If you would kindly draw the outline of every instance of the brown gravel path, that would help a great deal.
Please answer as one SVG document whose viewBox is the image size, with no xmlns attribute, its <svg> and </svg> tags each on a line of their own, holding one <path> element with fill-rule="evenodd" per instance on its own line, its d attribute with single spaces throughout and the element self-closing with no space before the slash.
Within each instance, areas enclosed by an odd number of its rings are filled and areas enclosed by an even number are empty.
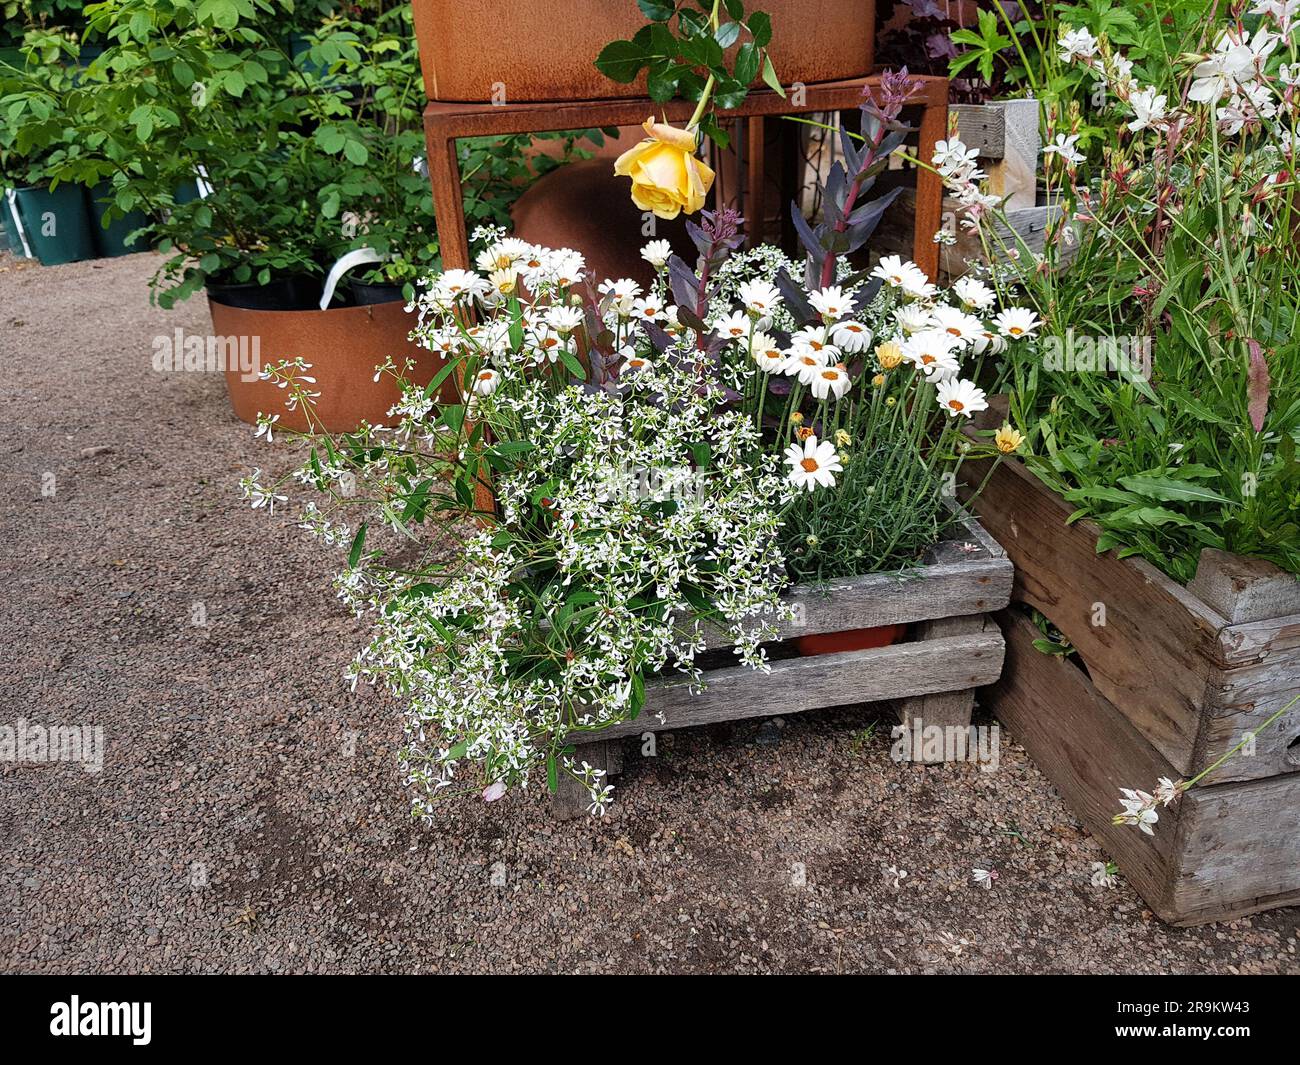
<svg viewBox="0 0 1300 1065">
<path fill-rule="evenodd" d="M 235 483 L 248 467 L 275 461 L 230 414 L 219 375 L 153 372 L 152 337 L 210 325 L 201 299 L 168 314 L 149 307 L 145 283 L 156 260 L 139 256 L 42 270 L 0 258 L 0 475 L 3 479 L 0 634 L 11 664 L 0 698 L 0 723 L 100 724 L 108 740 L 103 772 L 94 776 L 71 764 L 0 764 L 0 968 L 23 972 L 549 971 L 572 972 L 1299 972 L 1296 909 L 1201 929 L 1171 930 L 1151 917 L 1131 890 L 1091 887 L 1088 866 L 1102 855 L 1019 748 L 1004 741 L 1001 769 L 897 766 L 888 759 L 888 721 L 863 738 L 870 711 L 811 714 L 766 726 L 719 727 L 664 736 L 653 760 L 630 748 L 616 804 L 606 822 L 552 823 L 538 794 L 449 807 L 439 828 L 413 826 L 396 770 L 397 707 L 373 691 L 348 692 L 340 673 L 364 635 L 339 608 L 327 586 L 331 563 L 296 531 L 237 501 Z M 999 870 L 990 892 L 970 883 L 972 866 Z M 894 890 L 881 874 L 891 864 L 909 873 Z M 943 933 L 969 941 L 959 956 L 943 945 Z"/>
</svg>

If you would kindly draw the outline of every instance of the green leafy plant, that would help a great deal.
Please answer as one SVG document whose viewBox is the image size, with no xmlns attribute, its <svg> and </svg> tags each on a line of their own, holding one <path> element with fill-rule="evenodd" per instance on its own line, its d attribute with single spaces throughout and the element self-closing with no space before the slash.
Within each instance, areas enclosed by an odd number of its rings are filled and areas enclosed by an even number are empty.
<svg viewBox="0 0 1300 1065">
<path fill-rule="evenodd" d="M 668 0 L 637 0 L 637 5 L 649 22 L 630 39 L 611 42 L 600 52 L 595 65 L 607 76 L 618 83 L 631 83 L 645 70 L 649 96 L 658 103 L 679 97 L 699 103 L 688 128 L 696 127 L 725 149 L 731 138 L 720 126 L 709 104 L 725 111 L 739 107 L 757 78 L 784 97 L 784 91 L 767 51 L 773 32 L 771 17 L 760 10 L 746 14 L 743 0 L 699 0 L 698 4 Z"/>
</svg>

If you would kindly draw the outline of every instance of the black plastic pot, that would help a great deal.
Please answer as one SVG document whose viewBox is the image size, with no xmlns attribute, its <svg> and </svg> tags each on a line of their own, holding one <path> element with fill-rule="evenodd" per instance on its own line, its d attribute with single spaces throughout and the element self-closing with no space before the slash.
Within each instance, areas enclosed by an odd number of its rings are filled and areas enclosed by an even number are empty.
<svg viewBox="0 0 1300 1065">
<path fill-rule="evenodd" d="M 391 283 L 369 283 L 353 280 L 350 284 L 354 305 L 370 305 L 391 302 L 404 299 L 402 285 Z"/>
<path fill-rule="evenodd" d="M 274 280 L 263 286 L 255 282 L 237 283 L 225 283 L 209 280 L 205 286 L 208 295 L 213 302 L 229 306 L 252 310 L 306 310 L 317 309 L 321 290 L 320 280 L 304 275 L 292 275 Z"/>
</svg>

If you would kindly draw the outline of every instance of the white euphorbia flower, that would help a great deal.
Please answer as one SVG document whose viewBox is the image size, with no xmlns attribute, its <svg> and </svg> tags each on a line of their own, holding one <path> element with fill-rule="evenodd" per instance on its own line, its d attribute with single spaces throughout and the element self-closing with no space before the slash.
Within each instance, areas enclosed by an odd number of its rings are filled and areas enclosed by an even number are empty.
<svg viewBox="0 0 1300 1065">
<path fill-rule="evenodd" d="M 834 473 L 843 471 L 835 446 L 829 442 L 819 442 L 814 434 L 801 444 L 791 444 L 785 450 L 785 461 L 791 468 L 787 479 L 797 487 L 811 492 L 818 486 L 833 487 L 835 483 Z"/>
<path fill-rule="evenodd" d="M 830 338 L 835 346 L 848 353 L 855 353 L 863 351 L 870 345 L 873 338 L 873 333 L 871 329 L 859 322 L 851 320 L 837 322 L 831 329 Z"/>
<path fill-rule="evenodd" d="M 1165 120 L 1167 113 L 1167 95 L 1157 93 L 1156 88 L 1146 88 L 1131 92 L 1127 103 L 1136 117 L 1126 125 L 1128 129 L 1134 132 L 1161 124 Z"/>
<path fill-rule="evenodd" d="M 985 393 L 971 381 L 958 378 L 951 378 L 938 383 L 936 400 L 950 417 L 964 416 L 968 417 L 988 407 Z"/>
<path fill-rule="evenodd" d="M 672 249 L 669 241 L 661 239 L 649 242 L 641 250 L 640 256 L 657 270 L 664 268 L 672 254 Z"/>
<path fill-rule="evenodd" d="M 851 380 L 846 368 L 842 364 L 835 366 L 825 366 L 812 375 L 809 386 L 812 396 L 819 400 L 825 399 L 833 395 L 835 399 L 841 398 L 849 389 L 851 385 Z"/>
<path fill-rule="evenodd" d="M 1062 62 L 1073 62 L 1080 59 L 1089 59 L 1098 53 L 1098 40 L 1085 28 L 1073 29 L 1067 26 L 1062 26 L 1058 41 L 1060 58 Z"/>
<path fill-rule="evenodd" d="M 776 286 L 760 279 L 744 281 L 738 286 L 737 294 L 747 313 L 754 318 L 768 318 L 782 302 L 783 298 Z"/>
<path fill-rule="evenodd" d="M 1017 340 L 1033 336 L 1043 323 L 1034 311 L 1026 308 L 1013 307 L 1003 310 L 994 318 L 994 323 L 1002 334 L 1010 339 Z"/>
</svg>

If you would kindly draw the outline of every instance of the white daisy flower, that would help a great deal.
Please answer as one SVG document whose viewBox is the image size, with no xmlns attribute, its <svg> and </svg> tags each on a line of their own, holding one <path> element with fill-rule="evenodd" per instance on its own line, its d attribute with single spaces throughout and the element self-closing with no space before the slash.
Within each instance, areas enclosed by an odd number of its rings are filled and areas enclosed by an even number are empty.
<svg viewBox="0 0 1300 1065">
<path fill-rule="evenodd" d="M 1043 324 L 1034 311 L 1026 308 L 1008 308 L 999 313 L 996 317 L 994 323 L 1003 335 L 1011 339 L 1021 339 L 1032 336 Z"/>
<path fill-rule="evenodd" d="M 831 339 L 835 346 L 848 353 L 856 353 L 866 349 L 871 344 L 873 337 L 873 331 L 858 321 L 849 320 L 838 322 L 831 330 Z"/>
<path fill-rule="evenodd" d="M 620 373 L 626 373 L 649 368 L 652 364 L 650 360 L 642 356 L 633 353 L 629 355 L 620 367 Z"/>
<path fill-rule="evenodd" d="M 849 389 L 851 385 L 851 380 L 846 368 L 841 365 L 823 367 L 812 376 L 809 386 L 812 396 L 819 400 L 825 399 L 832 395 L 837 399 L 841 398 Z"/>
<path fill-rule="evenodd" d="M 777 344 L 774 338 L 760 331 L 753 336 L 751 346 L 753 358 L 758 366 L 764 373 L 771 374 L 782 372 L 788 357 L 788 353 L 782 350 Z"/>
<path fill-rule="evenodd" d="M 931 312 L 926 308 L 918 304 L 908 304 L 897 308 L 892 312 L 896 321 L 905 333 L 909 335 L 917 333 L 930 327 L 932 323 Z"/>
<path fill-rule="evenodd" d="M 578 328 L 583 322 L 584 317 L 582 309 L 578 307 L 561 305 L 548 308 L 546 314 L 547 323 L 558 333 L 562 335 L 568 335 Z"/>
<path fill-rule="evenodd" d="M 904 359 L 921 370 L 929 380 L 943 380 L 956 374 L 960 368 L 960 362 L 955 352 L 958 342 L 947 333 L 936 329 L 928 329 L 905 340 L 901 346 Z"/>
<path fill-rule="evenodd" d="M 671 243 L 667 240 L 662 239 L 649 242 L 640 251 L 641 258 L 658 270 L 662 269 L 666 264 L 672 253 Z"/>
<path fill-rule="evenodd" d="M 825 326 L 808 326 L 794 333 L 791 339 L 791 352 L 808 351 L 821 359 L 824 364 L 838 361 L 840 352 L 829 336 L 829 332 Z"/>
<path fill-rule="evenodd" d="M 624 278 L 617 280 L 604 280 L 598 287 L 599 294 L 606 299 L 608 306 L 620 317 L 625 318 L 630 317 L 636 300 L 641 294 L 642 290 L 640 285 L 633 280 Z"/>
<path fill-rule="evenodd" d="M 490 283 L 473 271 L 454 269 L 445 272 L 436 279 L 433 289 L 436 297 L 448 304 L 459 300 L 485 296 L 491 289 Z"/>
<path fill-rule="evenodd" d="M 835 483 L 834 473 L 842 471 L 842 466 L 833 444 L 829 442 L 818 442 L 816 436 L 811 436 L 801 444 L 791 444 L 785 450 L 785 461 L 792 467 L 787 479 L 798 488 L 811 492 L 818 486 L 833 487 Z"/>
<path fill-rule="evenodd" d="M 579 253 L 566 248 L 551 253 L 547 261 L 546 274 L 555 285 L 564 288 L 569 288 L 581 282 L 585 275 L 585 258 Z"/>
<path fill-rule="evenodd" d="M 950 417 L 963 416 L 968 417 L 988 407 L 985 393 L 971 381 L 958 378 L 950 378 L 940 382 L 937 388 L 937 401 Z"/>
<path fill-rule="evenodd" d="M 959 309 L 945 305 L 934 307 L 932 314 L 933 328 L 948 334 L 959 344 L 973 343 L 984 330 L 984 326 L 978 319 Z"/>
<path fill-rule="evenodd" d="M 664 318 L 664 304 L 658 297 L 651 295 L 634 300 L 631 318 L 642 321 L 656 322 Z"/>
<path fill-rule="evenodd" d="M 952 290 L 965 307 L 975 310 L 983 310 L 992 306 L 996 300 L 996 295 L 993 290 L 979 280 L 968 277 L 962 277 L 953 284 Z"/>
<path fill-rule="evenodd" d="M 741 283 L 738 287 L 737 294 L 749 314 L 756 318 L 767 318 L 782 303 L 783 297 L 775 286 L 763 280 L 749 280 Z"/>
<path fill-rule="evenodd" d="M 872 271 L 871 276 L 879 278 L 889 287 L 901 289 L 908 294 L 917 295 L 928 289 L 933 289 L 923 271 L 912 262 L 903 260 L 898 255 L 889 255 L 882 258 Z"/>
<path fill-rule="evenodd" d="M 483 369 L 476 374 L 473 389 L 474 394 L 485 396 L 490 396 L 496 389 L 500 382 L 500 373 L 491 369 Z"/>
<path fill-rule="evenodd" d="M 712 330 L 727 340 L 742 340 L 748 338 L 753 324 L 748 316 L 742 312 L 734 312 L 719 319 L 713 323 Z"/>
<path fill-rule="evenodd" d="M 809 293 L 809 301 L 826 322 L 832 322 L 846 315 L 850 311 L 852 301 L 846 297 L 840 286 L 833 285 Z"/>
</svg>

